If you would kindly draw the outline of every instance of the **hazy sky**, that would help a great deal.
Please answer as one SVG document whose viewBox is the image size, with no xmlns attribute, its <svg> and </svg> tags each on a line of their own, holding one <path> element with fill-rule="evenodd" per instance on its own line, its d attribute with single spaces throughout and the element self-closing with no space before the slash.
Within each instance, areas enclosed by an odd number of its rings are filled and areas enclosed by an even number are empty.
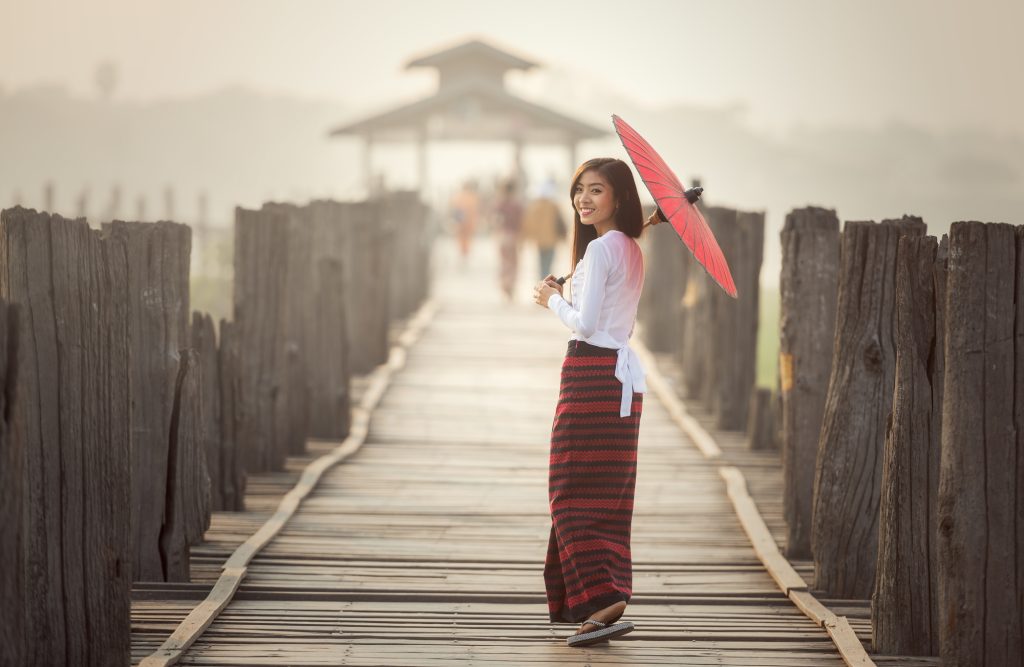
<svg viewBox="0 0 1024 667">
<path fill-rule="evenodd" d="M 186 0 L 143 2 L 136 0 L 0 0 L 0 91 L 41 83 L 65 84 L 78 94 L 93 95 L 96 63 L 108 59 L 119 66 L 119 99 L 146 100 L 203 93 L 235 83 L 267 91 L 343 100 L 354 107 L 373 110 L 423 94 L 434 88 L 430 75 L 402 71 L 409 58 L 477 35 L 543 64 L 583 89 L 596 88 L 654 107 L 672 104 L 740 105 L 752 126 L 782 130 L 796 124 L 881 124 L 895 120 L 937 128 L 972 126 L 1024 135 L 1024 43 L 1018 35 L 1024 23 L 1022 0 L 748 0 L 510 1 Z M 538 84 L 526 76 L 518 81 L 523 90 Z"/>
</svg>

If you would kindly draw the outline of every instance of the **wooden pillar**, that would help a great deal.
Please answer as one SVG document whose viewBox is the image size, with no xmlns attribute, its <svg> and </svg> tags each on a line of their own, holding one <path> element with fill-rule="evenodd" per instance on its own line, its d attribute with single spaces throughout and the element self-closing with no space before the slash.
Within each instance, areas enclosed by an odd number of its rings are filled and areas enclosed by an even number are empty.
<svg viewBox="0 0 1024 667">
<path fill-rule="evenodd" d="M 784 493 L 784 515 L 786 522 L 786 556 L 804 559 L 811 556 L 811 520 L 815 466 L 826 394 L 828 389 L 834 339 L 839 259 L 839 222 L 834 210 L 809 207 L 795 210 L 787 214 L 781 236 L 782 250 L 780 324 L 779 373 L 782 408 L 782 442 Z"/>
<path fill-rule="evenodd" d="M 227 509 L 223 493 L 224 479 L 228 472 L 222 469 L 222 412 L 217 344 L 214 324 L 212 318 L 207 314 L 195 311 L 192 313 L 191 336 L 191 345 L 198 355 L 199 377 L 199 389 L 202 407 L 202 427 L 200 431 L 201 450 L 205 453 L 210 492 L 210 511 L 220 511 Z"/>
<path fill-rule="evenodd" d="M 160 550 L 163 557 L 163 568 L 166 581 L 190 581 L 190 545 L 200 543 L 210 521 L 210 482 L 206 465 L 206 453 L 201 436 L 205 409 L 201 394 L 202 379 L 198 353 L 192 347 L 181 350 L 174 390 L 173 408 L 171 413 L 167 465 L 167 488 L 173 492 L 167 498 L 160 533 Z"/>
<path fill-rule="evenodd" d="M 356 374 L 365 374 L 387 360 L 389 348 L 388 329 L 390 308 L 389 301 L 389 277 L 391 269 L 386 261 L 392 232 L 381 212 L 381 201 L 355 203 L 345 207 L 344 220 L 348 233 L 344 262 L 348 267 L 345 275 L 347 284 L 351 286 L 347 293 L 347 315 L 351 371 Z"/>
<path fill-rule="evenodd" d="M 0 561 L 3 565 L 0 569 L 0 665 L 25 665 L 25 640 L 24 618 L 27 614 L 26 606 L 23 551 L 25 544 L 24 506 L 26 489 L 24 470 L 24 442 L 14 431 L 17 367 L 18 307 L 0 299 Z"/>
<path fill-rule="evenodd" d="M 222 318 L 219 323 L 219 344 L 217 352 L 220 412 L 221 419 L 220 428 L 221 439 L 220 446 L 221 492 L 224 510 L 245 511 L 244 496 L 246 477 L 237 434 L 241 419 L 241 411 L 238 400 L 240 381 L 239 345 L 236 325 Z"/>
<path fill-rule="evenodd" d="M 76 217 L 84 218 L 88 218 L 88 208 L 89 192 L 88 188 L 83 188 L 76 200 Z"/>
<path fill-rule="evenodd" d="M 753 451 L 774 449 L 778 447 L 777 436 L 777 428 L 774 407 L 775 403 L 773 393 L 770 389 L 761 387 L 755 389 L 751 396 L 747 427 L 748 447 Z"/>
<path fill-rule="evenodd" d="M 936 655 L 938 651 L 938 520 L 937 515 L 944 358 L 944 321 L 946 270 L 946 238 L 939 247 L 934 237 L 903 237 L 898 241 L 896 275 L 896 364 L 892 411 L 884 448 L 880 503 L 878 563 L 871 608 L 873 650 L 880 653 L 902 655 Z"/>
<path fill-rule="evenodd" d="M 711 323 L 708 290 L 714 286 L 702 267 L 695 261 L 690 261 L 687 286 L 682 299 L 682 307 L 684 308 L 681 364 L 686 399 L 702 400 L 706 374 L 708 369 L 710 349 L 709 340 Z"/>
<path fill-rule="evenodd" d="M 53 181 L 47 181 L 44 185 L 44 211 L 53 213 L 55 209 L 55 191 Z"/>
<path fill-rule="evenodd" d="M 643 326 L 644 342 L 652 351 L 674 353 L 682 346 L 684 311 L 682 304 L 689 274 L 689 263 L 694 260 L 670 224 L 664 223 L 647 228 L 642 236 L 645 248 L 646 276 L 638 314 Z"/>
<path fill-rule="evenodd" d="M 314 229 L 315 275 L 313 290 L 316 304 L 313 315 L 311 346 L 307 356 L 310 363 L 310 435 L 323 438 L 344 438 L 349 433 L 351 413 L 351 349 L 349 343 L 349 313 L 351 282 L 347 260 L 349 231 L 343 212 L 349 205 L 331 201 L 319 201 L 309 204 L 311 223 Z"/>
<path fill-rule="evenodd" d="M 1024 651 L 1022 620 L 1024 601 L 1024 404 L 1024 302 L 1019 297 L 1024 286 L 1024 230 L 1004 224 L 953 223 L 949 236 L 946 325 L 938 520 L 940 653 L 944 667 L 979 665 L 998 667 L 1018 666 Z"/>
<path fill-rule="evenodd" d="M 134 558 L 133 575 L 137 581 L 189 580 L 187 569 L 169 569 L 169 564 L 181 562 L 187 555 L 188 545 L 177 537 L 166 538 L 162 530 L 172 505 L 181 499 L 209 495 L 202 485 L 191 487 L 192 482 L 205 476 L 205 461 L 193 457 L 192 450 L 201 446 L 194 431 L 183 431 L 176 436 L 175 407 L 179 401 L 179 376 L 182 370 L 182 351 L 191 346 L 189 296 L 191 229 L 186 225 L 174 223 L 115 222 L 104 227 L 107 234 L 125 244 L 128 262 L 128 327 L 132 358 L 132 494 Z M 174 447 L 203 470 L 194 477 L 181 472 L 175 479 L 170 472 Z M 183 534 L 195 537 L 198 527 L 190 524 Z"/>
<path fill-rule="evenodd" d="M 123 242 L 92 231 L 85 222 L 17 208 L 0 212 L 0 298 L 19 305 L 19 311 L 33 315 L 18 318 L 17 399 L 0 414 L 11 421 L 20 459 L 21 493 L 20 564 L 4 559 L 0 582 L 5 582 L 11 567 L 22 583 L 21 630 L 23 642 L 21 661 L 3 664 L 103 666 L 130 663 L 130 450 L 133 434 L 129 373 L 128 286 L 127 250 Z M 10 507 L 6 485 L 0 487 L 0 507 Z M 6 377 L 2 396 L 9 396 L 11 376 Z M 0 450 L 0 466 L 10 461 Z M 11 627 L 0 631 L 7 638 Z"/>
<path fill-rule="evenodd" d="M 310 337 L 313 326 L 309 319 L 313 317 L 316 310 L 313 287 L 313 232 L 308 209 L 289 204 L 268 204 L 263 205 L 262 212 L 270 215 L 285 227 L 285 263 L 278 278 L 283 284 L 283 300 L 280 315 L 283 319 L 279 338 L 276 404 L 278 415 L 275 419 L 276 434 L 275 439 L 288 454 L 301 455 L 306 451 L 306 440 L 309 430 L 309 406 L 308 361 L 306 355 L 311 346 Z"/>
<path fill-rule="evenodd" d="M 701 269 L 705 282 L 704 301 L 703 306 L 706 310 L 708 326 L 704 334 L 706 338 L 706 355 L 712 371 L 704 373 L 700 397 L 706 408 L 718 418 L 722 386 L 726 385 L 725 376 L 732 368 L 731 356 L 735 353 L 728 344 L 725 328 L 734 325 L 732 316 L 735 311 L 735 300 L 729 296 Z M 718 206 L 708 206 L 703 210 L 707 223 L 726 254 L 727 262 L 735 243 L 735 238 L 738 234 L 736 224 L 737 210 Z M 723 370 L 723 363 L 728 370 Z"/>
<path fill-rule="evenodd" d="M 877 543 L 878 508 L 882 458 L 887 418 L 892 405 L 895 359 L 894 349 L 895 255 L 899 236 L 923 236 L 926 225 L 918 218 L 906 216 L 901 220 L 845 223 L 841 246 L 836 326 L 831 373 L 820 435 L 815 477 L 812 526 L 812 546 L 816 575 L 816 587 L 833 596 L 866 599 L 871 595 L 874 584 Z"/>
<path fill-rule="evenodd" d="M 373 138 L 371 134 L 366 134 L 364 137 L 362 160 L 362 165 L 363 181 L 365 186 L 366 198 L 372 197 L 374 193 L 374 185 L 372 167 L 372 160 Z"/>
<path fill-rule="evenodd" d="M 148 218 L 147 212 L 146 199 L 144 195 L 141 194 L 136 197 L 136 202 L 135 221 L 146 221 Z"/>
<path fill-rule="evenodd" d="M 268 210 L 256 211 L 236 207 L 234 267 L 234 332 L 237 339 L 238 382 L 236 398 L 236 437 L 246 472 L 274 471 L 283 469 L 288 445 L 278 440 L 281 403 L 284 399 L 280 369 L 285 365 L 283 360 L 285 281 L 288 254 L 287 223 L 282 213 Z"/>
<path fill-rule="evenodd" d="M 747 425 L 750 399 L 756 384 L 756 359 L 760 293 L 760 273 L 763 253 L 764 213 L 738 211 L 727 217 L 719 229 L 722 233 L 722 249 L 731 270 L 738 293 L 737 299 L 730 298 L 716 283 L 710 286 L 716 302 L 714 334 L 711 338 L 712 354 L 715 360 L 717 381 L 715 386 L 716 426 L 724 430 L 744 431 Z"/>
</svg>

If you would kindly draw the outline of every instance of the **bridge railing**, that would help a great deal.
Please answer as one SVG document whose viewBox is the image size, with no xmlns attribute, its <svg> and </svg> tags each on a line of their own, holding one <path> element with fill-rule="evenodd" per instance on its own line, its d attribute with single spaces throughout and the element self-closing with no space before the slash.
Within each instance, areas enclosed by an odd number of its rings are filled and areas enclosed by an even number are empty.
<svg viewBox="0 0 1024 667">
<path fill-rule="evenodd" d="M 871 600 L 873 649 L 883 654 L 940 655 L 945 665 L 1018 665 L 1024 652 L 1024 478 L 1024 293 L 1024 226 L 957 221 L 941 240 L 926 235 L 924 222 L 911 216 L 880 222 L 846 222 L 841 235 L 835 211 L 807 207 L 790 212 L 783 227 L 779 359 L 781 443 L 787 557 L 814 559 L 816 589 L 833 598 Z M 696 271 L 671 267 L 694 264 L 675 243 L 649 243 L 649 275 L 670 264 L 648 284 L 646 320 L 649 343 L 678 355 L 685 394 L 714 412 L 719 428 L 740 428 L 723 402 L 726 395 L 750 395 L 753 361 L 718 308 L 731 309 L 742 323 L 743 302 L 714 301 L 718 289 Z M 748 257 L 730 246 L 730 232 L 744 234 L 738 214 L 709 209 L 707 216 L 732 267 L 740 266 Z M 721 360 L 728 343 L 735 346 L 740 369 Z M 751 434 L 768 431 L 752 409 Z"/>
<path fill-rule="evenodd" d="M 131 581 L 188 581 L 190 545 L 201 540 L 213 510 L 243 510 L 245 473 L 283 469 L 286 455 L 304 453 L 307 436 L 342 439 L 349 433 L 349 378 L 386 360 L 390 322 L 412 311 L 427 296 L 429 265 L 423 254 L 430 243 L 425 206 L 413 195 L 400 193 L 361 203 L 314 202 L 304 207 L 271 203 L 256 211 L 237 210 L 233 320 L 218 322 L 189 308 L 190 228 L 183 224 L 114 222 L 95 231 L 84 221 L 18 208 L 0 211 L 0 387 L 4 387 L 0 447 L 0 554 L 3 558 L 0 592 L 0 665 L 129 665 Z"/>
</svg>

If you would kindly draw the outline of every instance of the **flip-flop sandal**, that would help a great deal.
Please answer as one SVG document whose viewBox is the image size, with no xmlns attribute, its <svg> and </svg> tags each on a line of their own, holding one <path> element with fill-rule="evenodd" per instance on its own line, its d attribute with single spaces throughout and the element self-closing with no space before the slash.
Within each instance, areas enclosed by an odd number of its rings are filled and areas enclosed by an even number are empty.
<svg viewBox="0 0 1024 667">
<path fill-rule="evenodd" d="M 633 631 L 636 627 L 630 622 L 625 622 L 615 623 L 607 625 L 599 621 L 591 620 L 586 620 L 583 624 L 591 624 L 596 626 L 600 629 L 590 632 L 577 634 L 569 636 L 566 640 L 567 645 L 571 647 L 585 646 L 626 634 Z"/>
</svg>

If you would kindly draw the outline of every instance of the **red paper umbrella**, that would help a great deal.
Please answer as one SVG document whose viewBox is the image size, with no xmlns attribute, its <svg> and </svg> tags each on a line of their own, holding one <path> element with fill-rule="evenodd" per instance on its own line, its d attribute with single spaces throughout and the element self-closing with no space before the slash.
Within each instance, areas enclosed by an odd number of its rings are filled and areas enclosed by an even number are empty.
<svg viewBox="0 0 1024 667">
<path fill-rule="evenodd" d="M 737 291 L 726 260 L 715 238 L 700 211 L 695 204 L 702 191 L 700 187 L 685 189 L 672 171 L 651 145 L 620 117 L 612 115 L 613 123 L 623 145 L 642 179 L 663 215 L 693 254 L 697 261 L 728 295 L 737 298 Z"/>
</svg>

